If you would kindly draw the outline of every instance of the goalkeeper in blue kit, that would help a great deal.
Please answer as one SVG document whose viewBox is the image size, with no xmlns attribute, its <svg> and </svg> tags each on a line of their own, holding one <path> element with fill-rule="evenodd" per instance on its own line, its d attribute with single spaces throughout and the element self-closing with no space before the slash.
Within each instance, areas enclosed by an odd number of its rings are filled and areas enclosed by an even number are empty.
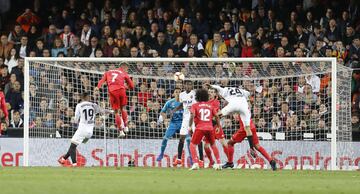
<svg viewBox="0 0 360 194">
<path fill-rule="evenodd" d="M 171 120 L 163 138 L 161 146 L 161 150 L 159 156 L 157 157 L 157 161 L 161 161 L 164 156 L 164 153 L 167 145 L 167 141 L 175 135 L 175 133 L 179 133 L 181 128 L 183 117 L 183 111 L 182 109 L 173 113 L 172 116 L 170 115 Z M 167 101 L 161 111 L 159 117 L 158 124 L 161 124 L 167 117 L 167 113 L 170 113 L 181 104 L 179 100 L 179 96 L 181 92 L 181 89 L 177 88 L 176 87 L 173 94 L 174 98 L 172 99 Z"/>
</svg>

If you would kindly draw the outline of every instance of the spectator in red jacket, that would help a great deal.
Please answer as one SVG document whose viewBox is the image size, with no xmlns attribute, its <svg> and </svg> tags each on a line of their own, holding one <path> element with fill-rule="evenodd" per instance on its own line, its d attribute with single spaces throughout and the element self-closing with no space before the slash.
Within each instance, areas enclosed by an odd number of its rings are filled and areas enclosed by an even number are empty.
<svg viewBox="0 0 360 194">
<path fill-rule="evenodd" d="M 248 38 L 246 42 L 246 46 L 242 48 L 241 58 L 242 57 L 254 57 L 253 48 L 253 43 L 251 38 Z"/>
<path fill-rule="evenodd" d="M 31 10 L 32 9 L 26 9 L 25 12 L 16 19 L 16 22 L 20 24 L 22 29 L 26 32 L 28 32 L 31 26 L 34 25 L 38 25 L 40 22 L 40 18 L 34 14 Z"/>
</svg>

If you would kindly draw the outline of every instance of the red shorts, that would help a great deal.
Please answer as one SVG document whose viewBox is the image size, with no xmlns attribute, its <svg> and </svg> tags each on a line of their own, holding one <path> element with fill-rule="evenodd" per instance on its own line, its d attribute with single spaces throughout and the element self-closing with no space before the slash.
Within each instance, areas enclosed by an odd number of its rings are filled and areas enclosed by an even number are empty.
<svg viewBox="0 0 360 194">
<path fill-rule="evenodd" d="M 237 143 L 239 143 L 243 141 L 247 136 L 246 137 L 246 133 L 244 129 L 239 129 L 238 131 L 233 134 L 232 139 L 234 141 Z M 259 144 L 259 140 L 257 134 L 256 129 L 255 127 L 251 127 L 252 137 L 253 135 L 253 141 L 254 145 Z"/>
<path fill-rule="evenodd" d="M 118 89 L 120 90 L 116 90 L 109 92 L 109 96 L 110 104 L 113 110 L 117 110 L 126 105 L 127 105 L 127 101 L 126 90 L 124 89 Z"/>
<path fill-rule="evenodd" d="M 220 126 L 220 128 L 219 132 L 216 132 L 216 130 L 214 130 L 215 132 L 214 131 L 215 135 L 215 139 L 217 140 L 225 138 L 225 136 L 222 128 Z M 205 143 L 209 143 L 206 138 L 205 140 L 204 138 Z M 214 126 L 214 129 L 216 129 L 217 126 Z"/>
<path fill-rule="evenodd" d="M 202 130 L 196 129 L 192 136 L 191 141 L 193 144 L 197 145 L 201 142 L 204 137 L 205 141 L 209 142 L 210 144 L 214 144 L 215 142 L 215 134 L 214 130 Z"/>
</svg>

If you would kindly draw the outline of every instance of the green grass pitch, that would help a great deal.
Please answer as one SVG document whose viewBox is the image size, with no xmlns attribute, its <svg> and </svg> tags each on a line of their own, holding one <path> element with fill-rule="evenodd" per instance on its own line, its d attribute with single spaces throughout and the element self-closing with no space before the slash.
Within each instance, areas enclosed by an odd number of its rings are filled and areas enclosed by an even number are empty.
<svg viewBox="0 0 360 194">
<path fill-rule="evenodd" d="M 277 171 L 275 172 L 267 170 L 229 170 L 215 171 L 211 169 L 202 169 L 198 171 L 188 171 L 187 169 L 155 168 L 62 168 L 47 168 L 0 168 L 0 193 L 3 194 L 71 194 L 105 194 L 152 193 L 157 194 L 161 193 L 172 194 L 180 193 L 185 194 L 189 193 L 224 194 L 228 193 L 235 194 L 239 193 L 248 194 L 264 193 L 266 194 L 273 193 L 347 193 L 360 193 L 360 172 L 356 171 L 350 172 L 310 171 Z"/>
</svg>

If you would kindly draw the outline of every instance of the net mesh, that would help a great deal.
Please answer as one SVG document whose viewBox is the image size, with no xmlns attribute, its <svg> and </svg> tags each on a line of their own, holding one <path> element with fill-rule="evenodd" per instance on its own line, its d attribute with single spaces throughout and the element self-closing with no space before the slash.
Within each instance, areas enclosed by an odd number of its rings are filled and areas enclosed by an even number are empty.
<svg viewBox="0 0 360 194">
<path fill-rule="evenodd" d="M 182 72 L 186 79 L 193 81 L 195 89 L 203 87 L 204 83 L 217 84 L 223 86 L 241 87 L 251 92 L 251 96 L 249 100 L 253 120 L 257 127 L 260 139 L 271 142 L 316 142 L 325 142 L 329 143 L 331 130 L 331 62 L 259 62 L 243 63 L 193 62 L 161 62 L 160 58 L 157 63 L 143 62 L 129 62 L 129 74 L 132 78 L 136 88 L 127 92 L 128 97 L 129 131 L 126 137 L 118 140 L 118 132 L 115 128 L 113 114 L 106 118 L 96 117 L 93 138 L 105 153 L 101 156 L 105 161 L 109 161 L 106 151 L 125 155 L 126 149 L 134 158 L 134 152 L 129 143 L 133 141 L 139 149 L 146 148 L 148 152 L 156 155 L 160 148 L 160 143 L 150 139 L 162 139 L 170 120 L 166 119 L 162 125 L 158 126 L 157 121 L 161 109 L 170 98 L 174 88 L 183 88 L 183 82 L 174 82 L 173 77 L 174 72 Z M 82 62 L 55 61 L 30 62 L 29 68 L 30 80 L 30 164 L 37 165 L 36 158 L 46 155 L 53 155 L 54 150 L 48 150 L 42 145 L 43 152 L 33 157 L 37 143 L 32 143 L 40 138 L 46 142 L 54 142 L 69 138 L 74 134 L 77 125 L 74 121 L 74 110 L 82 92 L 90 92 L 93 101 L 110 110 L 107 87 L 103 87 L 98 93 L 93 90 L 105 71 L 118 67 L 120 63 L 110 62 Z M 337 81 L 337 111 L 338 141 L 343 142 L 351 141 L 351 99 L 350 88 L 351 70 L 342 66 L 338 66 Z M 239 128 L 236 114 L 222 118 L 221 122 L 227 139 Z M 60 147 L 58 153 L 66 151 L 68 145 L 61 141 L 64 145 Z M 176 148 L 177 142 L 169 142 L 170 150 Z M 337 153 L 341 155 L 350 149 L 340 148 Z M 326 152 L 329 153 L 329 147 L 325 146 Z M 302 149 L 305 153 L 307 148 L 297 147 Z"/>
</svg>

